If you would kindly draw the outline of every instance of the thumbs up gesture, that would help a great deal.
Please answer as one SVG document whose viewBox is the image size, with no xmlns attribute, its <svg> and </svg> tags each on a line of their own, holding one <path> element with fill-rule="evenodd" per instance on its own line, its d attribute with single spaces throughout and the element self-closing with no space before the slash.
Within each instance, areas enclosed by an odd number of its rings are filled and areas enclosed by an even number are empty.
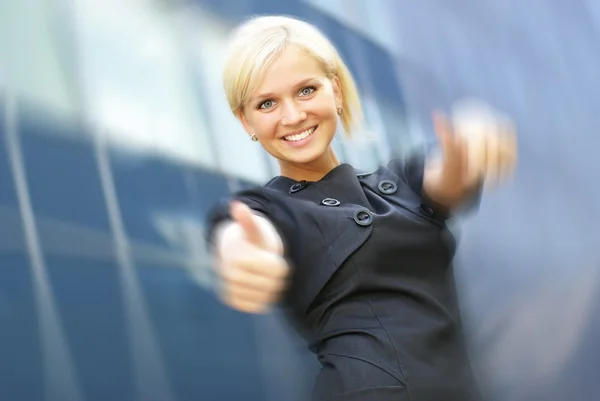
<svg viewBox="0 0 600 401">
<path fill-rule="evenodd" d="M 441 205 L 452 208 L 459 205 L 467 194 L 480 182 L 484 182 L 487 187 L 492 186 L 512 176 L 517 159 L 517 143 L 515 133 L 511 124 L 493 113 L 482 106 L 469 107 L 459 112 L 454 112 L 451 120 L 440 113 L 434 113 L 434 125 L 442 153 L 439 157 L 428 162 L 424 183 L 424 188 L 429 198 Z"/>
<path fill-rule="evenodd" d="M 289 266 L 283 257 L 283 242 L 274 227 L 268 220 L 253 213 L 249 207 L 240 202 L 235 202 L 231 204 L 232 221 L 226 223 L 218 229 L 216 233 L 217 271 L 221 279 L 220 295 L 224 303 L 240 311 L 251 313 L 264 313 L 272 303 L 276 301 L 284 287 L 289 270 Z"/>
</svg>

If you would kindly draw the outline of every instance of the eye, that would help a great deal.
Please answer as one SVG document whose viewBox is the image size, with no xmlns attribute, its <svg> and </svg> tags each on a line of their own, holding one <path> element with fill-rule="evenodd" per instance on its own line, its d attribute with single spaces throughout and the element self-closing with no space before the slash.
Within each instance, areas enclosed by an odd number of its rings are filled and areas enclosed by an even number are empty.
<svg viewBox="0 0 600 401">
<path fill-rule="evenodd" d="M 312 94 L 317 89 L 313 86 L 309 86 L 302 88 L 299 93 L 302 96 L 308 96 Z"/>
<path fill-rule="evenodd" d="M 259 104 L 258 108 L 261 109 L 268 109 L 272 107 L 275 103 L 275 102 L 271 100 L 267 100 Z"/>
</svg>

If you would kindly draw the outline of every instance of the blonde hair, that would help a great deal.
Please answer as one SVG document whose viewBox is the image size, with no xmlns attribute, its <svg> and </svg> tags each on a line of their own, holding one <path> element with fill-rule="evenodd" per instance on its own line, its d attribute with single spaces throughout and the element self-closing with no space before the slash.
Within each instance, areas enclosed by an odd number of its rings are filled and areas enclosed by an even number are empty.
<svg viewBox="0 0 600 401">
<path fill-rule="evenodd" d="M 313 58 L 318 62 L 329 79 L 337 76 L 340 83 L 342 95 L 342 113 L 340 117 L 346 134 L 351 134 L 362 121 L 362 110 L 359 96 L 354 79 L 332 43 L 315 26 L 300 20 L 283 16 L 262 16 L 252 18 L 241 25 L 233 32 L 223 72 L 223 83 L 227 100 L 234 115 L 238 118 L 245 105 L 249 102 L 265 71 L 273 61 L 277 59 L 288 45 L 294 45 Z"/>
</svg>

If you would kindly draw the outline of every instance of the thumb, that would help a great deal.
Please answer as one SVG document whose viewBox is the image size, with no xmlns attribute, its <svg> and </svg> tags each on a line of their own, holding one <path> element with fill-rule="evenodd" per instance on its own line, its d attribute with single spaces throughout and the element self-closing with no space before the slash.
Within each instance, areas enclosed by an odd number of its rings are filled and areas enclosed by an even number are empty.
<svg viewBox="0 0 600 401">
<path fill-rule="evenodd" d="M 447 117 L 440 111 L 433 112 L 433 119 L 434 127 L 442 152 L 444 156 L 451 150 L 454 139 L 453 129 L 451 124 Z"/>
<path fill-rule="evenodd" d="M 262 236 L 260 228 L 256 219 L 251 209 L 245 204 L 238 201 L 231 202 L 230 210 L 233 220 L 240 225 L 248 241 L 252 244 L 258 246 L 262 245 Z"/>
</svg>

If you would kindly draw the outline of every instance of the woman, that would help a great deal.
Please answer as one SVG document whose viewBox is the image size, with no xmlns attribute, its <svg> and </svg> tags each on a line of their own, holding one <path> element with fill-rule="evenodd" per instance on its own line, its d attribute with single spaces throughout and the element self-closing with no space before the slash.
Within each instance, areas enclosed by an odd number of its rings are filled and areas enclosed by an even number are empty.
<svg viewBox="0 0 600 401">
<path fill-rule="evenodd" d="M 285 17 L 259 17 L 246 22 L 234 34 L 224 72 L 225 92 L 233 114 L 239 119 L 250 139 L 264 147 L 279 162 L 280 174 L 265 185 L 238 193 L 233 200 L 225 200 L 210 213 L 209 230 L 222 280 L 221 296 L 226 304 L 240 311 L 259 314 L 279 299 L 321 363 L 314 390 L 314 400 L 388 400 L 439 401 L 468 400 L 475 397 L 463 339 L 451 265 L 455 243 L 444 222 L 454 210 L 477 198 L 483 181 L 507 175 L 515 161 L 514 135 L 494 129 L 476 140 L 455 133 L 442 115 L 434 119 L 442 151 L 438 158 L 428 160 L 420 156 L 394 161 L 370 174 L 357 173 L 350 165 L 340 163 L 331 147 L 339 119 L 348 135 L 360 121 L 360 103 L 354 81 L 334 47 L 313 25 Z"/>
</svg>

